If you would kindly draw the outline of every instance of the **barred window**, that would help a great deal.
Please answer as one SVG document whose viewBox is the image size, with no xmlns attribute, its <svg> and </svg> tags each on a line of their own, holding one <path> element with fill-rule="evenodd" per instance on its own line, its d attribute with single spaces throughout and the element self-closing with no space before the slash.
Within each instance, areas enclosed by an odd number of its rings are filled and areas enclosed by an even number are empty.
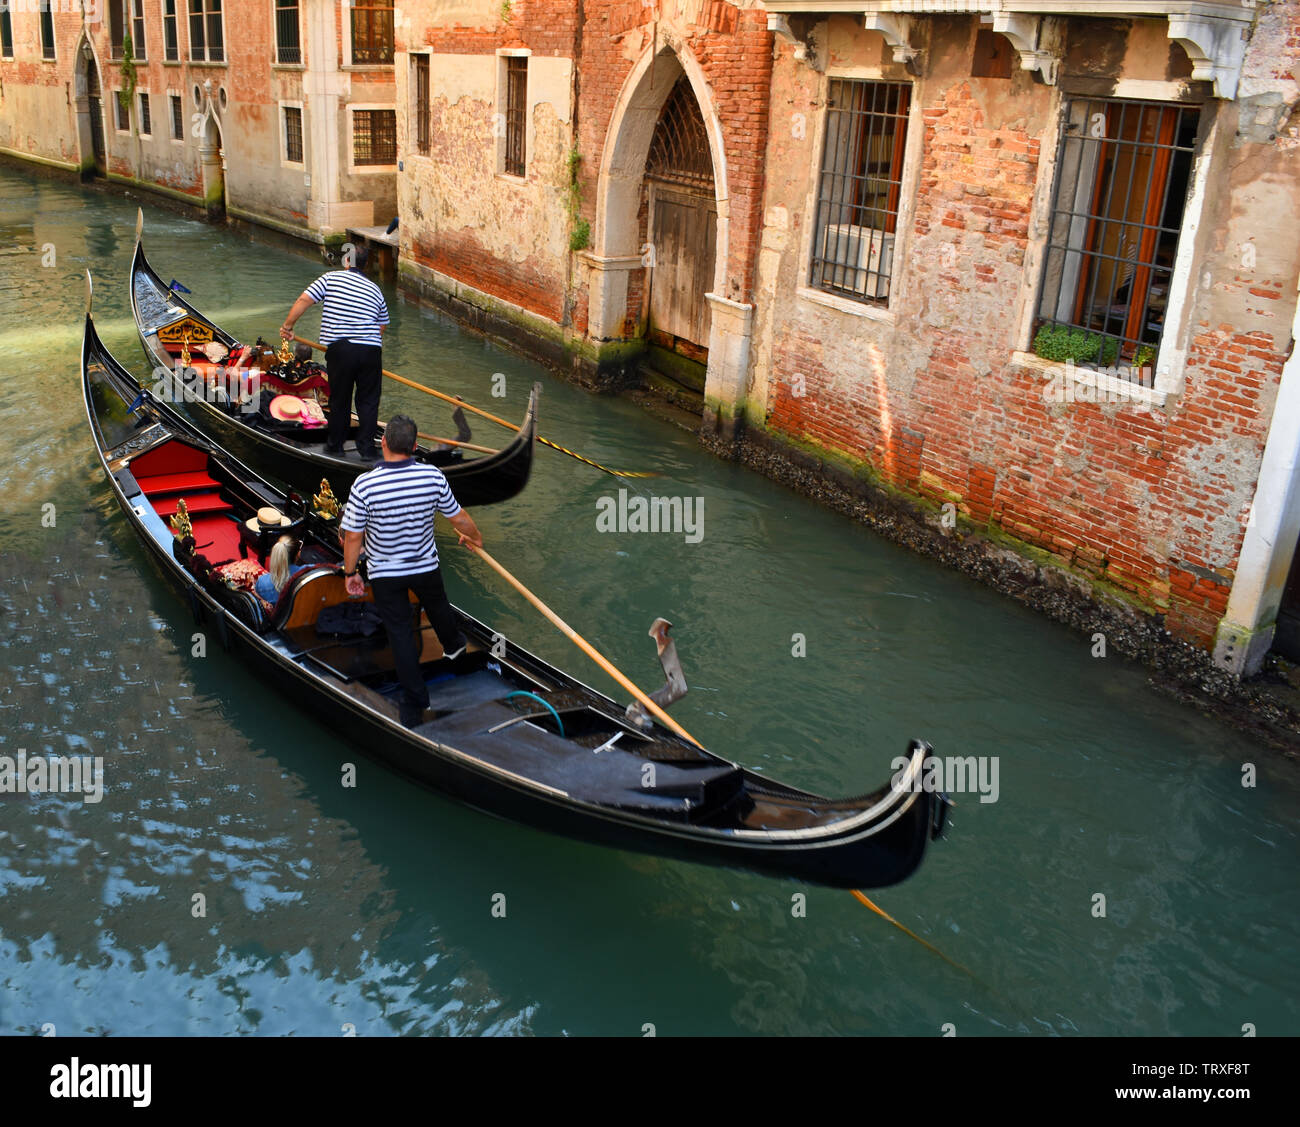
<svg viewBox="0 0 1300 1127">
<path fill-rule="evenodd" d="M 132 50 L 134 59 L 140 61 L 146 61 L 147 56 L 146 47 L 145 22 L 143 8 L 144 0 L 131 0 L 132 12 Z"/>
<path fill-rule="evenodd" d="M 395 165 L 397 158 L 396 131 L 396 112 L 390 109 L 353 110 L 353 148 L 355 165 Z"/>
<path fill-rule="evenodd" d="M 394 7 L 392 3 L 366 2 L 352 6 L 352 64 L 392 64 L 394 55 Z"/>
<path fill-rule="evenodd" d="M 0 56 L 11 59 L 14 57 L 13 33 L 12 24 L 12 15 L 9 7 L 5 6 L 0 12 Z"/>
<path fill-rule="evenodd" d="M 302 124 L 302 109 L 298 107 L 284 107 L 285 144 L 285 159 L 290 162 L 297 163 L 304 163 Z"/>
<path fill-rule="evenodd" d="M 139 100 L 139 109 L 140 131 L 142 135 L 152 135 L 150 99 L 149 94 L 142 92 L 138 94 Z"/>
<path fill-rule="evenodd" d="M 526 134 L 527 72 L 528 58 L 524 56 L 511 56 L 506 58 L 506 87 L 504 172 L 521 177 L 526 176 Z"/>
<path fill-rule="evenodd" d="M 189 0 L 190 28 L 190 59 L 195 61 L 224 62 L 224 38 L 222 18 L 222 0 Z"/>
<path fill-rule="evenodd" d="M 862 302 L 886 302 L 889 296 L 911 89 L 910 84 L 832 79 L 828 96 L 826 126 L 813 237 L 810 286 Z"/>
<path fill-rule="evenodd" d="M 164 60 L 169 61 L 179 61 L 178 26 L 178 20 L 176 6 L 178 0 L 164 0 L 162 19 L 164 36 Z"/>
<path fill-rule="evenodd" d="M 41 0 L 40 7 L 40 35 L 42 51 L 42 58 L 46 60 L 54 60 L 56 56 L 55 51 L 55 37 L 53 19 L 50 0 Z"/>
<path fill-rule="evenodd" d="M 1065 106 L 1038 312 L 1039 338 L 1055 329 L 1076 330 L 1071 347 L 1075 361 L 1109 367 L 1121 361 L 1139 371 L 1152 366 L 1164 329 L 1164 319 L 1192 169 L 1199 118 L 1199 107 L 1135 101 L 1070 99 Z"/>
<path fill-rule="evenodd" d="M 116 127 L 119 131 L 126 132 L 130 132 L 129 105 L 124 99 L 119 91 L 113 98 L 116 114 Z"/>
<path fill-rule="evenodd" d="M 276 0 L 276 30 L 277 62 L 281 64 L 300 64 L 302 60 L 300 37 L 299 8 L 298 0 Z"/>
<path fill-rule="evenodd" d="M 419 154 L 428 155 L 431 147 L 430 128 L 430 61 L 428 55 L 418 54 L 412 56 L 414 68 L 414 102 L 413 113 L 416 124 L 416 149 Z"/>
<path fill-rule="evenodd" d="M 171 116 L 172 136 L 173 140 L 184 140 L 184 123 L 182 97 L 174 94 L 169 97 Z"/>
</svg>

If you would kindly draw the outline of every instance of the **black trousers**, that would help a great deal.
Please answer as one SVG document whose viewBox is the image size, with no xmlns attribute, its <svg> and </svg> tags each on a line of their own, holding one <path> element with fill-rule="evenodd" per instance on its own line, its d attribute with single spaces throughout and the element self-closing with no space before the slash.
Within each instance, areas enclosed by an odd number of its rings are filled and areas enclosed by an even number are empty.
<svg viewBox="0 0 1300 1127">
<path fill-rule="evenodd" d="M 399 577 L 370 579 L 375 607 L 386 627 L 389 644 L 394 656 L 398 678 L 403 688 L 402 699 L 403 712 L 426 709 L 429 703 L 429 695 L 420 666 L 415 630 L 416 619 L 408 595 L 409 590 L 415 592 L 444 649 L 450 651 L 459 640 L 461 633 L 456 615 L 449 602 L 439 569 L 424 573 Z"/>
<path fill-rule="evenodd" d="M 345 340 L 332 342 L 327 348 L 325 355 L 330 387 L 329 405 L 328 446 L 335 448 L 341 447 L 350 430 L 353 393 L 355 389 L 356 412 L 359 422 L 356 435 L 356 447 L 362 450 L 374 447 L 377 435 L 382 375 L 382 348 L 371 345 L 361 345 Z"/>
</svg>

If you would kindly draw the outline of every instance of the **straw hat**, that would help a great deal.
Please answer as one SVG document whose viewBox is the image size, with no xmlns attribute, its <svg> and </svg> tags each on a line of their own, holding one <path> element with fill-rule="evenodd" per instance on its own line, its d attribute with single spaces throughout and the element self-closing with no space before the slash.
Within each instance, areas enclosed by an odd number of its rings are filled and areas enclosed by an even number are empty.
<svg viewBox="0 0 1300 1127">
<path fill-rule="evenodd" d="M 203 354 L 213 363 L 219 363 L 226 359 L 230 351 L 221 343 L 217 341 L 211 341 L 204 345 L 202 349 Z"/>
<path fill-rule="evenodd" d="M 271 506 L 267 506 L 259 509 L 256 517 L 250 518 L 245 522 L 246 526 L 251 532 L 260 533 L 268 528 L 289 526 L 293 523 L 291 519 L 283 514 L 277 509 Z"/>
<path fill-rule="evenodd" d="M 270 415 L 281 421 L 294 422 L 300 421 L 303 413 L 303 401 L 295 395 L 279 395 L 272 400 L 269 406 Z"/>
</svg>

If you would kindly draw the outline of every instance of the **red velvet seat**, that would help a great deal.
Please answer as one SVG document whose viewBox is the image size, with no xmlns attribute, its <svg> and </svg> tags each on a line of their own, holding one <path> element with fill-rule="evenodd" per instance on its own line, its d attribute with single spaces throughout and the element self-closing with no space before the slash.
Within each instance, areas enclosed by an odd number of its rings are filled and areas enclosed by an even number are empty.
<svg viewBox="0 0 1300 1127">
<path fill-rule="evenodd" d="M 185 499 L 188 512 L 192 515 L 197 513 L 230 511 L 232 506 L 215 492 L 182 497 L 160 498 L 152 501 L 157 514 L 165 519 L 175 514 L 180 500 Z"/>
<path fill-rule="evenodd" d="M 142 477 L 137 474 L 136 479 L 145 495 L 150 498 L 171 493 L 181 493 L 219 488 L 220 483 L 203 471 L 186 471 L 188 472 L 158 474 Z"/>
</svg>

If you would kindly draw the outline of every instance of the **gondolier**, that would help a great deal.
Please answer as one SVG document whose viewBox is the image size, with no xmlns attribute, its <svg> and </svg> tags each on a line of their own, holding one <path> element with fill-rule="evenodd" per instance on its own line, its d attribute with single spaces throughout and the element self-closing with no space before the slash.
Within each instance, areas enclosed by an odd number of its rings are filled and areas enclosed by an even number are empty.
<svg viewBox="0 0 1300 1127">
<path fill-rule="evenodd" d="M 292 339 L 295 322 L 314 302 L 323 302 L 321 332 L 330 384 L 330 415 L 326 451 L 340 455 L 350 426 L 354 388 L 358 423 L 355 447 L 360 458 L 370 462 L 378 457 L 375 447 L 382 378 L 382 338 L 390 317 L 381 290 L 363 274 L 369 252 L 363 246 L 344 255 L 345 269 L 327 272 L 312 282 L 296 301 L 279 332 L 284 340 Z"/>
<path fill-rule="evenodd" d="M 356 570 L 363 545 L 375 607 L 384 622 L 402 690 L 400 716 L 403 726 L 416 728 L 430 702 L 420 664 L 421 647 L 414 638 L 409 592 L 415 593 L 449 660 L 461 656 L 467 644 L 446 594 L 440 571 L 434 532 L 435 513 L 444 513 L 462 540 L 481 548 L 483 539 L 474 521 L 458 504 L 441 470 L 412 459 L 416 443 L 416 425 L 407 415 L 396 415 L 385 426 L 382 442 L 383 463 L 358 478 L 352 489 L 339 526 L 344 535 L 344 570 L 348 594 L 363 597 L 366 587 Z"/>
</svg>

